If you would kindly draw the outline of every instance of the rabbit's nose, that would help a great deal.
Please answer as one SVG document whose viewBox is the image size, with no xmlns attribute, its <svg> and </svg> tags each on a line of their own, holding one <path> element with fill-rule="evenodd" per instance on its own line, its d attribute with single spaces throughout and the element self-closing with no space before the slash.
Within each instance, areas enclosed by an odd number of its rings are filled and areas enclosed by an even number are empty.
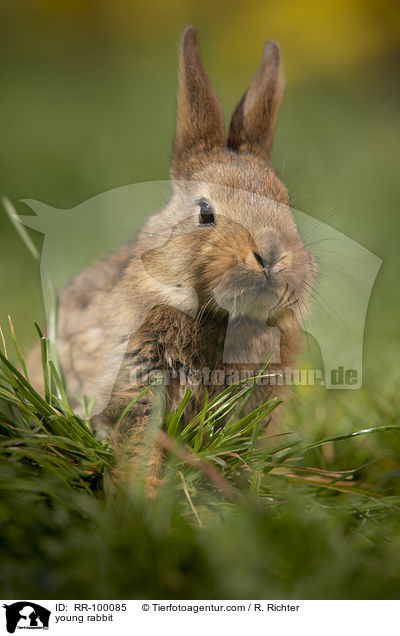
<svg viewBox="0 0 400 636">
<path fill-rule="evenodd" d="M 259 253 L 253 251 L 252 254 L 256 262 L 260 267 L 262 269 L 266 271 L 268 271 L 269 267 L 268 268 L 268 263 L 263 259 Z"/>
<path fill-rule="evenodd" d="M 258 252 L 252 251 L 251 256 L 253 261 L 253 265 L 255 265 L 257 269 L 261 269 L 267 275 L 271 270 L 275 263 L 275 259 L 268 258 L 267 256 L 259 254 Z"/>
<path fill-rule="evenodd" d="M 257 267 L 263 271 L 267 275 L 275 270 L 277 265 L 285 258 L 286 254 L 287 253 L 283 253 L 279 255 L 274 254 L 269 256 L 264 255 L 260 255 L 258 252 L 252 251 L 251 254 L 254 260 Z"/>
</svg>

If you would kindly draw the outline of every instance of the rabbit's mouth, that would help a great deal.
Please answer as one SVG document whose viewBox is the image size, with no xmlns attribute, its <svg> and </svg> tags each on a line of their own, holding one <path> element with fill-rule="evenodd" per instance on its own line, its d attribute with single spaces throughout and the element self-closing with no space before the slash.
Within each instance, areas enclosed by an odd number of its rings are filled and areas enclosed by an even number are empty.
<svg viewBox="0 0 400 636">
<path fill-rule="evenodd" d="M 218 288 L 214 289 L 214 297 L 216 301 L 221 308 L 229 313 L 230 318 L 234 320 L 245 316 L 255 321 L 265 323 L 276 310 L 281 294 L 280 289 L 269 287 L 265 285 L 247 289 L 236 290 L 233 294 L 230 289 Z"/>
</svg>

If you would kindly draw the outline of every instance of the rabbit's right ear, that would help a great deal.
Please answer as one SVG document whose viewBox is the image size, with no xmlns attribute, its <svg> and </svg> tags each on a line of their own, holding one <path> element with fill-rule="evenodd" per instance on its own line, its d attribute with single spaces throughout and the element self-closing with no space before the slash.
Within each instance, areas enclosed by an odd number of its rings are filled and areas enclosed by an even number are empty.
<svg viewBox="0 0 400 636">
<path fill-rule="evenodd" d="M 190 26 L 185 30 L 181 45 L 179 75 L 179 85 L 177 101 L 177 113 L 176 136 L 171 167 L 175 176 L 179 175 L 184 169 L 188 153 L 199 151 L 208 151 L 217 146 L 226 146 L 226 141 L 224 117 L 220 103 L 203 66 L 200 55 L 196 28 Z"/>
<path fill-rule="evenodd" d="M 249 152 L 260 154 L 270 161 L 276 122 L 283 95 L 284 79 L 281 66 L 280 49 L 278 44 L 271 40 L 265 44 L 260 65 L 248 89 L 242 98 L 233 115 L 228 136 L 228 147 L 238 152 Z"/>
</svg>

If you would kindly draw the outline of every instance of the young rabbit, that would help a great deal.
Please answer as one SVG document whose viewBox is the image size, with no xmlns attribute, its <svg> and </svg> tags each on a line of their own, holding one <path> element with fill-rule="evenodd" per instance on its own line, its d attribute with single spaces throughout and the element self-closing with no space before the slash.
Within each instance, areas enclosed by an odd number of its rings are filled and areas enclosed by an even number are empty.
<svg viewBox="0 0 400 636">
<path fill-rule="evenodd" d="M 271 41 L 266 42 L 260 66 L 234 113 L 227 137 L 221 107 L 201 62 L 196 29 L 188 26 L 183 37 L 180 59 L 176 136 L 170 172 L 173 183 L 173 195 L 167 207 L 150 218 L 135 242 L 122 248 L 120 252 L 79 275 L 60 297 L 58 351 L 70 394 L 97 398 L 98 420 L 114 424 L 131 401 L 145 390 L 154 378 L 153 370 L 169 374 L 164 393 L 152 389 L 144 393 L 112 434 L 117 459 L 116 476 L 134 475 L 137 460 L 146 456 L 150 491 L 159 469 L 160 455 L 156 449 L 144 451 L 149 425 L 156 411 L 162 419 L 163 409 L 174 410 L 189 386 L 180 380 L 189 373 L 207 370 L 201 381 L 192 385 L 194 396 L 183 414 L 186 421 L 203 405 L 206 389 L 211 398 L 222 390 L 221 374 L 246 369 L 258 372 L 273 350 L 274 356 L 267 373 L 276 373 L 291 365 L 300 341 L 299 321 L 305 311 L 316 271 L 314 258 L 305 248 L 290 210 L 288 192 L 270 163 L 274 132 L 283 91 L 279 46 Z M 267 380 L 257 388 L 246 409 L 254 408 L 270 393 L 278 398 L 284 387 L 268 385 Z"/>
</svg>

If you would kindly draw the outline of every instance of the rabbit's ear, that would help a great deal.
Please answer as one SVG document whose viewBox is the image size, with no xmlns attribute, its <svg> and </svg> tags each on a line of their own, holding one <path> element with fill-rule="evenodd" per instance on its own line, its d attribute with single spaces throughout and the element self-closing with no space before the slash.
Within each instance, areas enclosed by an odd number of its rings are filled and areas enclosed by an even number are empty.
<svg viewBox="0 0 400 636">
<path fill-rule="evenodd" d="M 248 89 L 242 98 L 233 115 L 228 136 L 228 147 L 238 152 L 252 152 L 266 156 L 270 161 L 275 127 L 283 95 L 284 83 L 283 73 L 281 68 L 280 49 L 278 44 L 271 40 L 265 44 L 260 65 Z"/>
<path fill-rule="evenodd" d="M 226 146 L 226 139 L 224 117 L 220 103 L 202 64 L 198 43 L 197 30 L 193 27 L 188 27 L 185 31 L 183 36 L 180 55 L 179 80 L 179 87 L 177 101 L 177 113 L 176 136 L 172 164 L 172 168 L 179 171 L 180 162 L 184 162 L 186 153 L 198 150 L 210 150 L 216 146 Z"/>
</svg>

